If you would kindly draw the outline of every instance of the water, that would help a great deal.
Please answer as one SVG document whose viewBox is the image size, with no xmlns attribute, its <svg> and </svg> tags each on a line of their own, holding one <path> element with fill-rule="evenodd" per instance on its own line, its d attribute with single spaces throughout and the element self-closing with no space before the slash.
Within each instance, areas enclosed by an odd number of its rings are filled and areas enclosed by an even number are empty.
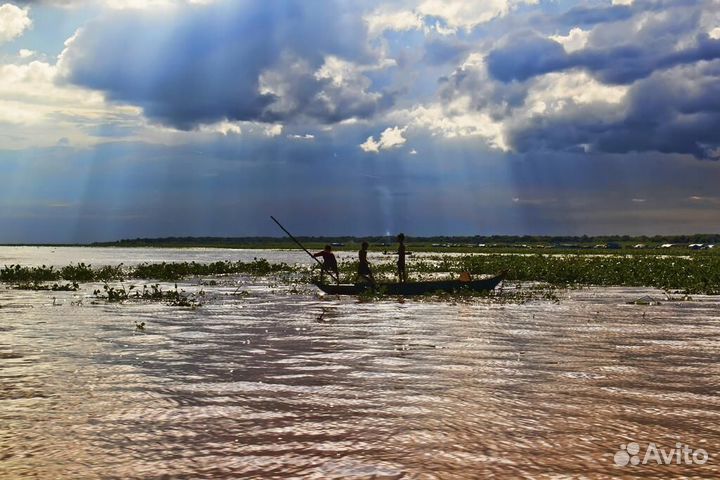
<svg viewBox="0 0 720 480">
<path fill-rule="evenodd" d="M 484 301 L 459 303 L 386 300 L 367 303 L 319 296 L 313 287 L 277 285 L 272 278 L 222 277 L 215 286 L 201 286 L 197 279 L 178 285 L 189 291 L 205 290 L 204 305 L 196 310 L 135 301 L 117 305 L 94 300 L 90 284 L 77 293 L 0 290 L 0 478 L 568 478 L 659 477 L 717 478 L 720 473 L 720 368 L 717 363 L 720 341 L 720 298 L 699 296 L 687 301 L 648 306 L 626 304 L 646 294 L 662 300 L 664 295 L 650 289 L 596 288 L 561 292 L 559 305 L 545 300 L 516 305 Z M 616 465 L 613 458 L 622 443 L 639 442 L 643 455 L 649 441 L 668 452 L 677 442 L 709 452 L 710 460 L 705 465 Z M 164 250 L 91 250 L 76 260 L 101 266 L 109 258 L 126 264 L 156 259 L 244 259 L 245 252 L 195 249 L 184 256 Z M 24 254 L 23 264 L 66 264 L 50 261 L 49 249 Z M 285 261 L 300 257 L 288 252 L 252 252 L 247 255 Z M 0 257 L 8 259 L 8 249 L 0 249 Z"/>
</svg>

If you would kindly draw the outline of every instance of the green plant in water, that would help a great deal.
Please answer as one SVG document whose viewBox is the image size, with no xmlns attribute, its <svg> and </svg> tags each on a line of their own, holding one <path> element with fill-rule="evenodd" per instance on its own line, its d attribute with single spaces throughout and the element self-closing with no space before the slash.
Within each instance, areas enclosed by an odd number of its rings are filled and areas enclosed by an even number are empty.
<svg viewBox="0 0 720 480">
<path fill-rule="evenodd" d="M 62 284 L 55 283 L 52 285 L 48 285 L 42 284 L 35 282 L 30 283 L 24 283 L 13 286 L 14 289 L 21 290 L 46 291 L 75 291 L 79 290 L 80 286 L 77 282 Z"/>
<path fill-rule="evenodd" d="M 158 301 L 165 302 L 171 306 L 189 307 L 194 308 L 201 306 L 201 302 L 197 299 L 204 296 L 204 291 L 201 291 L 196 294 L 188 294 L 183 290 L 179 290 L 176 283 L 173 290 L 163 290 L 159 284 L 154 284 L 149 286 L 143 285 L 142 290 L 138 290 L 136 286 L 132 284 L 127 290 L 123 284 L 118 288 L 105 284 L 102 290 L 96 289 L 92 294 L 97 298 L 103 299 L 112 303 L 117 303 L 132 300 Z"/>
</svg>

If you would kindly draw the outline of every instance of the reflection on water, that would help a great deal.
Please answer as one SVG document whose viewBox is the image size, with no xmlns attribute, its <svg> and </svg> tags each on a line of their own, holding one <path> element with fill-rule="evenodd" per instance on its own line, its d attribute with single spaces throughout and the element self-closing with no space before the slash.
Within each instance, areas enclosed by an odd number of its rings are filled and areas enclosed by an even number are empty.
<svg viewBox="0 0 720 480">
<path fill-rule="evenodd" d="M 591 289 L 565 292 L 559 305 L 543 301 L 523 305 L 467 304 L 391 300 L 359 304 L 356 299 L 321 298 L 310 288 L 296 295 L 266 279 L 230 278 L 206 289 L 206 304 L 196 310 L 144 303 L 109 304 L 92 302 L 92 284 L 77 292 L 34 292 L 0 289 L 0 478 L 453 478 L 582 477 L 717 477 L 720 458 L 720 370 L 717 363 L 720 334 L 720 298 L 705 297 L 653 306 L 628 305 L 626 301 L 655 292 L 638 289 Z M 612 461 L 621 444 L 631 441 L 671 448 L 678 442 L 707 450 L 711 460 L 705 465 L 646 465 L 619 467 Z M 232 296 L 241 281 L 250 296 Z M 188 284 L 180 286 L 192 291 L 201 287 Z M 145 321 L 144 332 L 134 325 Z"/>
</svg>

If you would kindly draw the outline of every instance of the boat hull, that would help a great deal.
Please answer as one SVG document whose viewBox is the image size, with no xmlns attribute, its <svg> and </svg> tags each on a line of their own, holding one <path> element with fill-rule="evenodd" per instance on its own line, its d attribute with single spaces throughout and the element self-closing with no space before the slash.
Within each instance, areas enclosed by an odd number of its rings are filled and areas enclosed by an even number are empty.
<svg viewBox="0 0 720 480">
<path fill-rule="evenodd" d="M 328 294 L 337 295 L 357 295 L 373 290 L 383 294 L 407 296 L 420 295 L 435 293 L 447 293 L 467 291 L 476 292 L 489 291 L 494 289 L 504 278 L 504 274 L 500 274 L 489 278 L 464 282 L 457 280 L 431 281 L 403 283 L 391 283 L 379 284 L 374 288 L 369 284 L 344 284 L 336 285 L 313 282 L 319 289 Z"/>
</svg>

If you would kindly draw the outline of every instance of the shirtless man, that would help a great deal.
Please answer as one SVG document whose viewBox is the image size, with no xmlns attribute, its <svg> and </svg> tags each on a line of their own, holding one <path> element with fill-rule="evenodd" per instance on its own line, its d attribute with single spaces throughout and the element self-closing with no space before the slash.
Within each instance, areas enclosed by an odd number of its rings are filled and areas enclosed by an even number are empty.
<svg viewBox="0 0 720 480">
<path fill-rule="evenodd" d="M 323 257 L 323 267 L 321 271 L 321 283 L 324 279 L 324 274 L 326 271 L 332 275 L 334 273 L 336 282 L 339 284 L 339 274 L 337 261 L 335 256 L 332 252 L 332 247 L 329 245 L 325 245 L 324 250 L 320 252 L 313 254 L 313 257 Z"/>
</svg>

